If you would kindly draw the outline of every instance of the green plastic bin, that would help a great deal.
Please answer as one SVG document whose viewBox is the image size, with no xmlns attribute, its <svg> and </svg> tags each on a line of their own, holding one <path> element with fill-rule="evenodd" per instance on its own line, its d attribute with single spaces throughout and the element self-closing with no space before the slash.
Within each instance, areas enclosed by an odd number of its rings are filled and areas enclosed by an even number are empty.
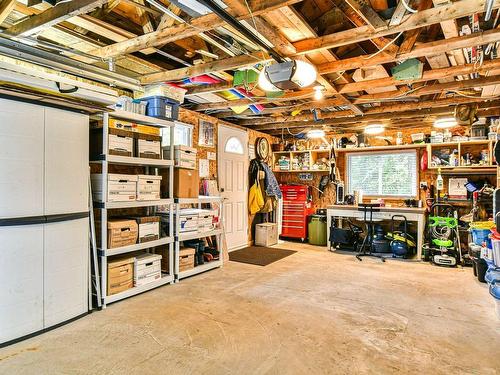
<svg viewBox="0 0 500 375">
<path fill-rule="evenodd" d="M 321 246 L 327 246 L 327 219 L 326 215 L 320 215 L 316 214 L 310 216 L 310 220 L 308 226 L 308 238 L 309 244 Z"/>
</svg>

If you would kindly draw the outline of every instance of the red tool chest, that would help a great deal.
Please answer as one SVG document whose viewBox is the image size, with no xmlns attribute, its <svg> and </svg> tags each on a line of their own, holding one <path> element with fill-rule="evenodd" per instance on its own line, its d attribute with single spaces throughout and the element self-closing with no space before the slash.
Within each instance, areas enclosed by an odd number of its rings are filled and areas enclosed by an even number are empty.
<svg viewBox="0 0 500 375">
<path fill-rule="evenodd" d="M 310 187 L 303 185 L 282 185 L 280 186 L 283 196 L 283 217 L 281 237 L 299 238 L 304 241 L 307 237 L 308 216 L 314 213 L 311 201 L 311 194 Z"/>
</svg>

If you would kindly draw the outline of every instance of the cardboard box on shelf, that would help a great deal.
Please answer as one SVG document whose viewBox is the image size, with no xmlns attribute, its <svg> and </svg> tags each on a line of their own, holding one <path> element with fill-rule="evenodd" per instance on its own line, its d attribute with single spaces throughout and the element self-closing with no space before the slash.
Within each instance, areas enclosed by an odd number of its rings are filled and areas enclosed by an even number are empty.
<svg viewBox="0 0 500 375">
<path fill-rule="evenodd" d="M 125 219 L 112 219 L 107 222 L 108 238 L 108 249 L 119 247 L 127 246 L 131 245 L 136 244 L 138 236 L 138 225 L 135 220 Z"/>
<path fill-rule="evenodd" d="M 107 295 L 111 295 L 119 293 L 124 291 L 133 287 L 134 283 L 134 257 L 121 257 L 119 258 L 112 258 L 108 260 L 107 279 Z"/>
<path fill-rule="evenodd" d="M 199 194 L 199 178 L 198 171 L 194 170 L 179 168 L 175 168 L 174 173 L 173 194 L 175 198 L 198 198 Z M 169 178 L 168 180 L 168 173 L 166 177 L 162 181 L 162 191 L 166 192 L 167 190 Z"/>
<path fill-rule="evenodd" d="M 154 135 L 148 134 L 136 133 L 136 148 L 138 157 L 143 158 L 161 159 L 161 136 Z"/>
<path fill-rule="evenodd" d="M 195 250 L 194 248 L 189 248 L 185 247 L 187 248 L 181 248 L 179 251 L 179 270 L 180 272 L 189 270 L 194 268 L 194 264 Z"/>
<path fill-rule="evenodd" d="M 137 222 L 138 226 L 138 243 L 142 243 L 157 240 L 160 238 L 160 216 L 142 216 L 140 217 L 130 217 Z"/>
<path fill-rule="evenodd" d="M 136 200 L 137 190 L 137 183 L 138 179 L 137 175 L 117 174 L 107 174 L 108 188 L 108 192 L 103 192 L 103 174 L 91 174 L 93 200 L 100 202 L 123 202 Z"/>
<path fill-rule="evenodd" d="M 137 201 L 160 200 L 160 193 L 162 176 L 152 175 L 138 175 L 137 186 Z"/>
</svg>

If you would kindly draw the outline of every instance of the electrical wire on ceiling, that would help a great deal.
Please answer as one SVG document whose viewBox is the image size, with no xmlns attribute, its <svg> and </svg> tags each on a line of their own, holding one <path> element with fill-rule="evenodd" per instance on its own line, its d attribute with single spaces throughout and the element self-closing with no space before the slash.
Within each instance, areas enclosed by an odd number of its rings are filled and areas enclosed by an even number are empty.
<svg viewBox="0 0 500 375">
<path fill-rule="evenodd" d="M 391 45 L 396 42 L 399 37 L 403 34 L 403 31 L 402 31 L 393 39 L 389 42 L 382 48 L 376 52 L 371 55 L 363 58 L 367 60 L 368 60 L 381 53 L 387 48 Z"/>
<path fill-rule="evenodd" d="M 418 10 L 416 10 L 410 7 L 406 0 L 401 0 L 402 3 L 404 7 L 408 12 L 413 13 L 414 13 L 414 14 L 418 12 Z"/>
</svg>

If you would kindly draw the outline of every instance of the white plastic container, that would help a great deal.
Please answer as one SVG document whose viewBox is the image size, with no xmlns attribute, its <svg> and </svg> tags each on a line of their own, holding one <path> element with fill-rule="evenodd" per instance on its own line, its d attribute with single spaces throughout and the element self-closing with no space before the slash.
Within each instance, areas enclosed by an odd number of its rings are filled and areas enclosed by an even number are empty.
<svg viewBox="0 0 500 375">
<path fill-rule="evenodd" d="M 107 192 L 103 194 L 103 176 L 100 174 L 92 174 L 91 177 L 93 197 L 95 201 L 104 202 L 104 197 L 106 197 L 108 202 L 119 202 L 132 201 L 136 200 L 138 175 L 113 174 L 108 174 L 108 178 L 107 183 L 108 183 Z"/>
<path fill-rule="evenodd" d="M 492 253 L 492 259 L 494 263 L 497 267 L 500 267 L 500 240 L 497 240 L 493 239 L 492 242 L 492 248 L 493 246 Z"/>
<path fill-rule="evenodd" d="M 137 200 L 141 201 L 145 201 L 160 200 L 160 187 L 162 176 L 150 175 L 137 175 Z"/>
<path fill-rule="evenodd" d="M 158 254 L 153 254 L 145 253 L 139 255 L 135 257 L 134 268 L 134 286 L 141 286 L 160 279 L 161 277 L 161 262 L 162 256 Z"/>
</svg>

